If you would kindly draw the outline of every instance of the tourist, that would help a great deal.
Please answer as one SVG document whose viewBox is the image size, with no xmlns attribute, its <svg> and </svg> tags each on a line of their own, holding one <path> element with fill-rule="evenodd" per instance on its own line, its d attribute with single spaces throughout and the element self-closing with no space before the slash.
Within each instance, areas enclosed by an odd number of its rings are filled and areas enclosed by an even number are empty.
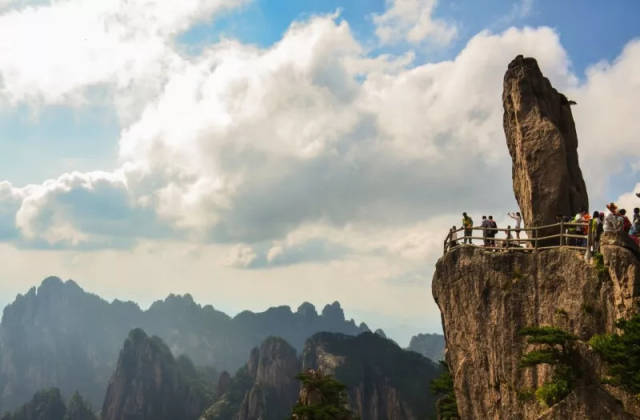
<svg viewBox="0 0 640 420">
<path fill-rule="evenodd" d="M 484 246 L 488 246 L 488 241 L 487 239 L 488 235 L 487 228 L 489 227 L 489 223 L 486 216 L 483 215 L 482 218 L 481 226 L 483 229 L 483 240 Z"/>
<path fill-rule="evenodd" d="M 618 213 L 620 218 L 621 218 L 622 224 L 622 231 L 628 234 L 630 230 L 632 225 L 630 220 L 629 219 L 626 215 L 626 210 L 624 209 L 620 209 Z"/>
<path fill-rule="evenodd" d="M 450 233 L 450 248 L 453 248 L 457 246 L 457 236 L 456 229 L 455 225 L 451 228 Z"/>
<path fill-rule="evenodd" d="M 490 215 L 488 219 L 489 233 L 488 232 L 489 241 L 490 245 L 494 247 L 496 246 L 495 237 L 497 233 L 497 227 L 498 227 L 492 216 Z"/>
<path fill-rule="evenodd" d="M 512 240 L 511 227 L 509 224 L 507 227 L 506 237 L 503 243 L 503 247 L 508 249 L 508 248 L 512 246 Z M 516 232 L 518 232 L 517 229 Z"/>
<path fill-rule="evenodd" d="M 622 226 L 617 213 L 617 206 L 612 202 L 606 206 L 610 213 L 605 217 L 603 225 L 603 232 L 618 232 L 621 230 Z"/>
<path fill-rule="evenodd" d="M 591 236 L 592 252 L 594 253 L 599 252 L 600 237 L 602 232 L 602 223 L 603 213 L 601 218 L 601 212 L 594 211 L 593 216 L 591 222 Z"/>
<path fill-rule="evenodd" d="M 640 208 L 634 208 L 633 220 L 631 229 L 630 233 L 631 237 L 637 245 L 640 245 Z"/>
<path fill-rule="evenodd" d="M 516 236 L 517 240 L 520 240 L 520 238 L 521 222 L 522 218 L 520 212 L 517 212 L 513 213 L 507 213 L 508 215 L 516 221 L 515 224 L 515 228 Z"/>
<path fill-rule="evenodd" d="M 463 216 L 462 223 L 464 230 L 464 235 L 463 244 L 467 243 L 472 244 L 472 242 L 471 235 L 472 237 L 473 220 L 467 214 L 466 212 L 463 212 Z"/>
<path fill-rule="evenodd" d="M 573 235 L 578 235 L 582 234 L 582 226 L 578 225 L 584 222 L 583 216 L 583 212 L 582 210 L 576 214 L 570 222 L 568 230 L 568 234 Z M 573 246 L 577 245 L 581 245 L 582 239 L 575 238 L 570 236 L 567 240 L 567 245 Z"/>
</svg>

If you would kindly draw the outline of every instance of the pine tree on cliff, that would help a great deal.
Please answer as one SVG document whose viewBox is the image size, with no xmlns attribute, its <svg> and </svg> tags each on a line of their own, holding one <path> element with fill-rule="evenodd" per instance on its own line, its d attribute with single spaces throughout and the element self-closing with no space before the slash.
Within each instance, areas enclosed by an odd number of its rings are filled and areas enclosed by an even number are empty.
<svg viewBox="0 0 640 420">
<path fill-rule="evenodd" d="M 297 404 L 293 408 L 291 420 L 357 420 L 353 414 L 347 407 L 346 386 L 335 379 L 333 376 L 324 374 L 320 371 L 309 370 L 298 375 L 297 378 L 302 382 L 302 386 Z"/>
</svg>

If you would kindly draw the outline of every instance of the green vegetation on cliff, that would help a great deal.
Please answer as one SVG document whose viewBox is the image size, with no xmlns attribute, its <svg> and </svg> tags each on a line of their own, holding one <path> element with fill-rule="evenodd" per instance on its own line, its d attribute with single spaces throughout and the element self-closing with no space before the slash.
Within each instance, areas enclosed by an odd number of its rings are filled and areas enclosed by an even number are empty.
<svg viewBox="0 0 640 420">
<path fill-rule="evenodd" d="M 589 343 L 608 365 L 608 373 L 609 377 L 605 379 L 610 384 L 623 387 L 630 392 L 636 394 L 640 394 L 640 315 L 634 315 L 630 320 L 619 320 L 616 325 L 623 332 L 620 334 L 610 334 L 596 335 L 592 337 Z"/>
<path fill-rule="evenodd" d="M 440 364 L 442 371 L 441 375 L 431 381 L 430 387 L 432 392 L 439 397 L 436 403 L 436 411 L 439 420 L 455 420 L 459 419 L 458 408 L 453 385 L 453 381 L 447 362 L 441 361 Z"/>
<path fill-rule="evenodd" d="M 354 420 L 355 418 L 352 412 L 347 409 L 347 401 L 346 386 L 338 381 L 332 375 L 325 375 L 320 371 L 307 371 L 296 376 L 302 383 L 300 397 L 296 405 L 293 407 L 291 420 Z"/>
<path fill-rule="evenodd" d="M 527 336 L 529 344 L 537 345 L 541 347 L 523 355 L 520 361 L 520 366 L 524 368 L 536 366 L 542 364 L 547 364 L 553 367 L 552 379 L 541 386 L 535 391 L 535 395 L 539 402 L 547 406 L 552 406 L 566 397 L 573 389 L 576 373 L 572 363 L 574 351 L 572 344 L 576 337 L 558 328 L 546 326 L 544 327 L 528 327 L 521 330 L 520 335 Z"/>
</svg>

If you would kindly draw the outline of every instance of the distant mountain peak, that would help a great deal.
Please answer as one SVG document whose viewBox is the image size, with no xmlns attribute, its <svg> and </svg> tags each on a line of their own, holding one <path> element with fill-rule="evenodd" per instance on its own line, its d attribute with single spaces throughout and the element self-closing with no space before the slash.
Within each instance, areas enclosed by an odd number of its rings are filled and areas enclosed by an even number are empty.
<svg viewBox="0 0 640 420">
<path fill-rule="evenodd" d="M 316 309 L 314 305 L 308 302 L 303 302 L 297 309 L 296 313 L 306 318 L 313 318 L 318 316 Z"/>
<path fill-rule="evenodd" d="M 322 314 L 323 316 L 333 320 L 339 320 L 344 321 L 344 312 L 339 302 L 335 300 L 331 305 L 327 304 L 323 309 Z"/>
</svg>

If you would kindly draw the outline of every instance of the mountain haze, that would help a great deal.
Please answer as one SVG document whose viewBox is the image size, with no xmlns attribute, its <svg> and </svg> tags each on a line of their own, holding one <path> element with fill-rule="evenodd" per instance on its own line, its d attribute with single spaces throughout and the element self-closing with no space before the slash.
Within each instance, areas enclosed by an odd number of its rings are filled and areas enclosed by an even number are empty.
<svg viewBox="0 0 640 420">
<path fill-rule="evenodd" d="M 271 308 L 261 313 L 245 311 L 232 318 L 208 305 L 202 306 L 194 302 L 190 295 L 179 296 L 171 295 L 164 300 L 155 302 L 145 312 L 136 303 L 116 300 L 110 303 L 93 294 L 88 293 L 72 280 L 64 282 L 56 277 L 49 277 L 37 288 L 32 288 L 24 295 L 18 295 L 15 300 L 5 308 L 0 326 L 0 413 L 14 409 L 26 401 L 39 390 L 56 386 L 66 398 L 78 389 L 97 408 L 102 402 L 109 378 L 115 369 L 119 351 L 130 330 L 140 327 L 149 334 L 161 337 L 174 355 L 186 354 L 196 366 L 212 366 L 219 370 L 234 372 L 246 362 L 251 350 L 269 336 L 280 336 L 300 352 L 308 336 L 320 331 L 331 331 L 354 335 L 369 330 L 365 324 L 357 326 L 353 320 L 347 321 L 338 301 L 326 306 L 320 315 L 310 303 L 303 303 L 295 313 L 287 306 Z"/>
</svg>

